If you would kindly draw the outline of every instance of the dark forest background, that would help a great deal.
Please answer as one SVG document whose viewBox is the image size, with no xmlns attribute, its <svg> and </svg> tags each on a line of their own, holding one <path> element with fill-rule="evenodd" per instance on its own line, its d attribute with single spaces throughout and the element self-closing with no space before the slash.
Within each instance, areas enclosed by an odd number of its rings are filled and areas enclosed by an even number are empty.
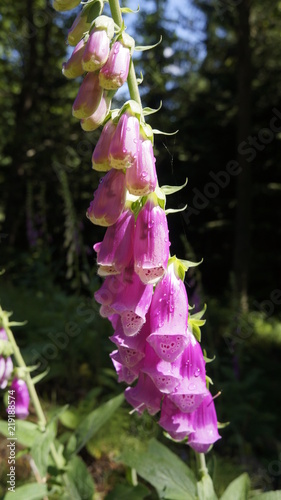
<svg viewBox="0 0 281 500">
<path fill-rule="evenodd" d="M 200 266 L 188 272 L 186 283 L 190 301 L 198 310 L 207 302 L 206 325 L 203 330 L 202 346 L 215 361 L 207 366 L 214 383 L 213 393 L 223 391 L 216 401 L 219 421 L 231 424 L 221 431 L 223 438 L 216 446 L 209 463 L 223 490 L 229 478 L 235 477 L 236 470 L 248 470 L 254 487 L 265 489 L 281 488 L 280 384 L 281 326 L 280 318 L 281 288 L 280 246 L 281 154 L 281 2 L 269 0 L 184 0 L 178 10 L 165 0 L 142 0 L 139 14 L 131 15 L 128 24 L 137 45 L 153 44 L 163 37 L 163 42 L 151 51 L 136 54 L 135 63 L 138 77 L 142 71 L 144 80 L 140 87 L 143 105 L 162 109 L 148 119 L 152 128 L 179 133 L 169 136 L 155 135 L 155 147 L 160 185 L 181 185 L 188 177 L 188 184 L 181 192 L 168 198 L 168 207 L 179 208 L 189 204 L 184 212 L 168 215 L 172 253 L 189 260 L 205 259 Z M 62 76 L 61 66 L 68 52 L 65 39 L 75 13 L 57 14 L 47 0 L 17 0 L 2 4 L 0 15 L 0 184 L 0 237 L 1 267 L 7 270 L 0 280 L 1 306 L 14 311 L 14 320 L 28 320 L 27 325 L 16 329 L 17 339 L 28 364 L 41 363 L 39 370 L 50 369 L 37 388 L 47 409 L 68 403 L 75 406 L 95 388 L 97 401 L 120 392 L 108 354 L 112 349 L 108 337 L 111 332 L 107 323 L 99 318 L 92 294 L 100 286 L 92 245 L 103 238 L 104 230 L 91 224 L 84 216 L 100 175 L 91 169 L 91 155 L 101 130 L 85 134 L 71 114 L 71 107 L 79 86 L 79 81 L 68 81 Z M 90 468 L 104 459 L 101 476 L 95 478 L 102 491 L 114 478 L 109 450 L 110 446 L 120 450 L 113 423 L 113 428 L 86 452 Z M 146 422 L 145 431 L 135 419 L 133 432 L 124 406 L 118 421 L 124 435 L 138 431 L 140 437 L 161 432 Z M 67 321 L 76 325 L 80 332 L 61 348 L 55 341 L 57 332 L 64 332 Z"/>
</svg>

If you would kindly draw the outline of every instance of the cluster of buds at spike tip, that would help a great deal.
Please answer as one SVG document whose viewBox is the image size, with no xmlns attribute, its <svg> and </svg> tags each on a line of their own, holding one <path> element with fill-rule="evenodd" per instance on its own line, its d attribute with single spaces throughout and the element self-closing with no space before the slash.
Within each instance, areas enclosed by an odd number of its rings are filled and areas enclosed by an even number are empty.
<svg viewBox="0 0 281 500">
<path fill-rule="evenodd" d="M 95 299 L 100 305 L 100 314 L 111 322 L 115 332 L 110 339 L 117 346 L 110 356 L 120 381 L 129 385 L 125 391 L 126 399 L 140 415 L 146 410 L 153 415 L 160 413 L 159 424 L 176 441 L 184 440 L 197 452 L 206 452 L 219 438 L 217 420 L 213 399 L 206 384 L 205 362 L 200 344 L 193 334 L 193 324 L 188 316 L 188 300 L 184 283 L 186 267 L 183 262 L 169 255 L 169 234 L 165 208 L 165 195 L 178 190 L 168 186 L 161 191 L 158 184 L 153 147 L 153 131 L 144 121 L 144 112 L 139 104 L 132 100 L 124 104 L 120 111 L 110 111 L 111 99 L 115 93 L 127 80 L 135 41 L 120 28 L 114 38 L 115 24 L 107 17 L 102 15 L 103 0 L 94 0 L 84 6 L 68 33 L 68 44 L 75 46 L 72 54 L 63 67 L 63 72 L 67 78 L 77 78 L 86 72 L 73 106 L 73 115 L 81 120 L 81 127 L 87 131 L 94 130 L 103 123 L 103 130 L 92 154 L 92 169 L 106 174 L 102 177 L 87 211 L 87 216 L 91 222 L 107 228 L 103 241 L 93 245 L 97 255 L 98 274 L 104 278 L 102 285 L 95 293 Z M 65 5 L 72 3 L 65 0 Z M 63 0 L 55 0 L 62 4 Z"/>
<path fill-rule="evenodd" d="M 8 338 L 4 328 L 0 328 L 0 389 L 5 389 L 8 383 L 12 373 L 13 369 L 13 363 L 11 357 L 10 358 L 11 350 L 8 342 Z"/>
</svg>

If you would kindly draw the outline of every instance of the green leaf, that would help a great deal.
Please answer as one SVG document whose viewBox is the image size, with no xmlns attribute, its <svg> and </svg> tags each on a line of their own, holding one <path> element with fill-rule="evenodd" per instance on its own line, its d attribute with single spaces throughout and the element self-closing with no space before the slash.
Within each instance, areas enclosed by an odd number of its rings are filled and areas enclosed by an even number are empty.
<svg viewBox="0 0 281 500">
<path fill-rule="evenodd" d="M 118 407 L 123 403 L 124 397 L 123 393 L 105 403 L 95 410 L 90 413 L 87 417 L 82 420 L 78 426 L 74 434 L 72 434 L 70 441 L 67 447 L 67 451 L 68 455 L 74 453 L 72 452 L 78 453 L 92 437 L 107 421 L 114 413 Z"/>
<path fill-rule="evenodd" d="M 152 49 L 156 47 L 160 44 L 162 43 L 162 36 L 160 36 L 160 38 L 158 42 L 153 45 L 143 46 L 136 46 L 135 49 L 137 51 L 146 51 Z"/>
<path fill-rule="evenodd" d="M 196 480 L 192 470 L 187 467 L 180 459 L 165 446 L 153 438 L 149 443 L 147 451 L 140 451 L 128 450 L 121 456 L 120 460 L 130 467 L 135 468 L 138 474 L 156 488 L 160 498 L 172 500 L 193 500 L 196 496 Z"/>
<path fill-rule="evenodd" d="M 16 433 L 17 441 L 21 444 L 26 447 L 31 447 L 34 441 L 39 438 L 42 434 L 37 425 L 31 422 L 22 420 L 16 420 Z M 0 421 L 0 433 L 7 437 L 10 437 L 8 430 L 7 421 Z"/>
<path fill-rule="evenodd" d="M 15 488 L 15 492 L 10 491 L 4 496 L 4 500 L 41 500 L 45 497 L 47 497 L 48 492 L 46 484 L 31 483 L 23 486 L 17 487 Z"/>
<path fill-rule="evenodd" d="M 267 492 L 262 494 L 255 497 L 256 498 L 262 500 L 281 500 L 281 490 L 277 490 L 279 491 Z"/>
<path fill-rule="evenodd" d="M 188 180 L 186 177 L 186 180 L 184 184 L 179 186 L 173 186 L 165 185 L 161 187 L 161 189 L 164 193 L 166 195 L 170 195 L 177 192 L 181 190 L 187 185 Z"/>
<path fill-rule="evenodd" d="M 213 483 L 211 477 L 207 474 L 205 474 L 197 484 L 198 495 L 198 499 L 201 500 L 217 500 L 217 497 L 214 490 Z"/>
<path fill-rule="evenodd" d="M 60 422 L 67 428 L 71 429 L 72 430 L 76 429 L 81 419 L 81 414 L 78 409 L 67 409 L 59 418 Z"/>
<path fill-rule="evenodd" d="M 250 482 L 248 474 L 244 473 L 231 482 L 223 494 L 220 500 L 247 500 L 248 498 L 248 494 L 250 486 Z"/>
<path fill-rule="evenodd" d="M 67 466 L 67 470 L 65 474 L 64 473 L 64 478 L 68 495 L 67 498 L 71 498 L 73 500 L 92 500 L 94 492 L 94 483 L 92 478 L 84 462 L 81 458 L 77 456 L 73 456 Z"/>
<path fill-rule="evenodd" d="M 45 432 L 41 433 L 34 442 L 31 449 L 31 454 L 42 478 L 46 475 L 49 459 L 50 444 L 54 441 L 56 433 L 56 427 L 55 423 L 53 423 L 48 425 Z"/>
<path fill-rule="evenodd" d="M 150 493 L 149 489 L 145 486 L 141 484 L 136 485 L 138 486 L 122 485 L 120 484 L 115 487 L 113 491 L 112 491 L 107 495 L 105 500 L 142 500 L 146 498 L 149 494 Z"/>
</svg>

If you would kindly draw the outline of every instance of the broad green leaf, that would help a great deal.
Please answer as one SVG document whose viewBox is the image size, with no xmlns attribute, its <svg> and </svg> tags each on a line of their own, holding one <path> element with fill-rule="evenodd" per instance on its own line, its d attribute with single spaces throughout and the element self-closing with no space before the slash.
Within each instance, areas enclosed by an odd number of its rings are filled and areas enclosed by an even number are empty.
<svg viewBox="0 0 281 500">
<path fill-rule="evenodd" d="M 49 424 L 44 433 L 40 433 L 40 437 L 37 437 L 33 444 L 30 452 L 42 478 L 46 475 L 49 459 L 50 444 L 54 441 L 56 434 L 56 427 L 55 423 L 51 423 L 53 424 Z"/>
<path fill-rule="evenodd" d="M 248 498 L 248 494 L 250 486 L 250 482 L 248 474 L 244 473 L 231 482 L 223 494 L 220 500 L 247 500 Z"/>
<path fill-rule="evenodd" d="M 27 447 L 31 447 L 34 441 L 39 438 L 42 434 L 37 425 L 31 422 L 22 420 L 16 420 L 16 432 L 17 442 Z M 10 437 L 8 430 L 7 421 L 0 421 L 0 433 L 7 437 Z"/>
<path fill-rule="evenodd" d="M 120 460 L 130 467 L 135 468 L 138 474 L 156 488 L 160 498 L 172 500 L 194 500 L 196 496 L 196 479 L 191 469 L 185 464 L 173 452 L 153 438 L 149 443 L 147 451 L 141 451 L 128 450 L 121 456 Z"/>
<path fill-rule="evenodd" d="M 67 428 L 71 429 L 72 430 L 76 429 L 81 419 L 81 414 L 78 409 L 67 409 L 59 418 L 60 422 Z"/>
<path fill-rule="evenodd" d="M 74 500 L 92 500 L 94 492 L 94 483 L 92 478 L 84 462 L 81 458 L 77 456 L 73 456 L 69 463 L 68 462 L 66 473 L 64 474 L 64 478 L 66 485 L 66 494 L 66 498 L 70 498 Z"/>
<path fill-rule="evenodd" d="M 206 473 L 197 484 L 198 495 L 198 499 L 201 500 L 217 500 L 217 497 L 214 490 L 213 483 L 211 477 L 207 474 Z"/>
<path fill-rule="evenodd" d="M 123 403 L 124 397 L 123 393 L 110 400 L 92 412 L 85 418 L 81 421 L 72 437 L 67 448 L 68 455 L 74 453 L 72 452 L 78 453 L 98 430 L 101 428 L 114 413 L 118 407 Z"/>
<path fill-rule="evenodd" d="M 279 491 L 267 492 L 262 494 L 255 497 L 256 498 L 260 500 L 281 500 L 281 490 L 277 490 Z"/>
<path fill-rule="evenodd" d="M 149 494 L 150 493 L 149 489 L 145 486 L 141 484 L 136 485 L 138 486 L 122 485 L 118 485 L 107 495 L 105 500 L 142 500 L 146 498 Z"/>
<path fill-rule="evenodd" d="M 31 483 L 23 486 L 16 487 L 14 492 L 10 491 L 4 496 L 4 500 L 41 500 L 45 497 L 47 497 L 48 492 L 46 484 Z"/>
</svg>

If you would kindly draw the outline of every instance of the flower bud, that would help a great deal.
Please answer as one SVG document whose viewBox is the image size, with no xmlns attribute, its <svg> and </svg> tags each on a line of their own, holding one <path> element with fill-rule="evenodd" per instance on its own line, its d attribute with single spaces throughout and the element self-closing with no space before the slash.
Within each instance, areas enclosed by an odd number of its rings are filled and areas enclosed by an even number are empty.
<svg viewBox="0 0 281 500">
<path fill-rule="evenodd" d="M 12 360 L 10 356 L 6 356 L 2 353 L 0 356 L 0 389 L 5 389 L 6 385 L 7 386 L 8 382 L 13 370 L 13 364 Z M 4 329 L 5 328 L 0 328 L 0 340 L 3 341 L 7 341 L 8 339 L 7 335 Z"/>
<path fill-rule="evenodd" d="M 84 70 L 89 71 L 95 71 L 101 68 L 105 64 L 108 59 L 110 51 L 110 40 L 105 29 L 97 29 L 95 28 L 90 34 L 89 38 L 87 42 L 82 62 Z"/>
<path fill-rule="evenodd" d="M 144 141 L 140 141 L 139 145 L 139 149 L 137 159 L 133 164 L 131 168 L 127 169 L 126 174 L 126 186 L 130 193 L 136 196 L 143 196 L 147 195 L 152 192 L 156 189 L 157 181 L 157 176 L 155 166 L 155 158 L 153 152 L 153 148 L 152 144 L 150 140 L 146 140 Z"/>
<path fill-rule="evenodd" d="M 27 386 L 24 380 L 20 379 L 14 378 L 11 385 L 11 391 L 15 391 L 13 395 L 15 398 L 15 413 L 16 417 L 20 419 L 24 419 L 28 416 L 29 412 L 28 410 L 30 399 L 30 398 Z"/>
<path fill-rule="evenodd" d="M 74 21 L 71 27 L 68 31 L 67 42 L 68 40 L 69 45 L 74 46 L 76 46 L 83 36 L 88 32 L 91 25 L 91 23 L 86 19 L 88 19 L 86 14 L 82 10 L 78 15 Z"/>
<path fill-rule="evenodd" d="M 151 195 L 139 213 L 136 222 L 134 253 L 135 265 L 134 263 L 135 271 L 139 276 L 143 283 L 156 283 L 164 274 L 166 270 L 169 256 L 169 234 L 166 216 L 164 210 L 160 208 L 157 201 Z"/>
<path fill-rule="evenodd" d="M 87 118 L 93 114 L 97 110 L 101 100 L 103 93 L 103 91 L 99 84 L 99 80 L 97 75 L 93 73 L 88 73 L 85 77 L 81 85 L 76 98 L 73 105 L 72 110 L 72 114 L 77 118 L 82 119 Z"/>
<path fill-rule="evenodd" d="M 60 12 L 64 12 L 75 8 L 79 5 L 81 0 L 54 0 L 53 5 L 53 7 L 56 11 Z"/>
<path fill-rule="evenodd" d="M 85 42 L 83 38 L 76 46 L 67 62 L 63 63 L 63 65 L 62 72 L 65 77 L 71 79 L 81 76 L 84 72 L 84 70 L 82 66 L 82 57 L 84 52 L 85 46 Z"/>
<path fill-rule="evenodd" d="M 98 187 L 94 194 L 94 198 L 89 207 L 86 215 L 90 219 L 92 223 L 104 226 L 110 226 L 115 223 L 123 211 L 125 204 L 126 193 L 125 180 L 125 175 L 123 172 L 112 169 L 101 179 Z"/>
<path fill-rule="evenodd" d="M 99 76 L 100 81 L 100 85 L 104 88 L 108 90 L 116 90 L 123 85 L 126 81 L 128 76 L 130 61 L 130 52 L 129 48 L 125 47 L 122 43 L 117 41 L 113 45 L 110 51 L 109 56 L 107 61 L 100 71 Z"/>
<path fill-rule="evenodd" d="M 139 120 L 134 116 L 132 116 L 126 112 L 121 115 L 111 142 L 109 150 L 109 161 L 111 166 L 116 169 L 130 168 L 136 160 L 137 158 L 139 143 Z"/>
<path fill-rule="evenodd" d="M 88 132 L 89 131 L 93 131 L 97 129 L 100 125 L 102 125 L 110 110 L 111 104 L 111 99 L 108 97 L 106 92 L 104 92 L 98 107 L 96 111 L 90 116 L 87 118 L 83 119 L 82 118 L 80 123 L 83 130 Z"/>
<path fill-rule="evenodd" d="M 95 147 L 92 157 L 92 168 L 97 171 L 107 171 L 111 169 L 109 162 L 109 151 L 113 135 L 116 129 L 116 127 L 110 119 L 104 127 L 102 131 L 99 139 Z"/>
</svg>

